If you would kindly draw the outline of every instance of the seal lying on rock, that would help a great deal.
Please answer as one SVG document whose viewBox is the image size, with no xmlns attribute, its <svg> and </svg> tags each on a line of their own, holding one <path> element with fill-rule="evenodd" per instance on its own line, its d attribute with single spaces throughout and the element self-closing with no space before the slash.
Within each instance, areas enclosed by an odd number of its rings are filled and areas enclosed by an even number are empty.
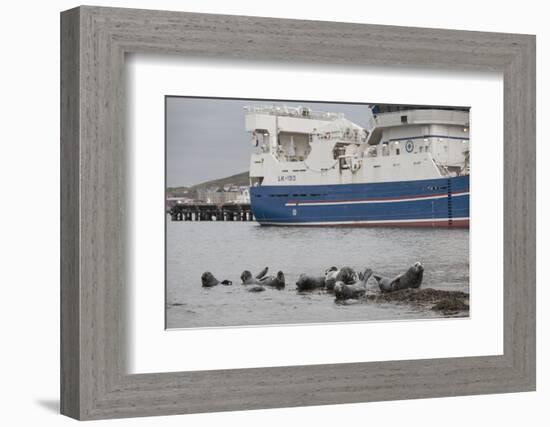
<svg viewBox="0 0 550 427">
<path fill-rule="evenodd" d="M 363 274 L 361 281 L 356 282 L 352 284 L 347 284 L 341 281 L 337 281 L 334 287 L 334 293 L 337 301 L 340 301 L 350 299 L 357 299 L 363 297 L 366 293 L 366 285 L 369 279 L 372 274 L 372 270 L 367 268 Z"/>
<path fill-rule="evenodd" d="M 419 288 L 422 282 L 424 269 L 423 265 L 419 262 L 417 262 L 412 266 L 403 274 L 401 274 L 392 279 L 387 278 L 379 275 L 373 275 L 377 281 L 380 289 L 383 292 L 390 292 L 410 288 Z"/>
<path fill-rule="evenodd" d="M 202 286 L 205 287 L 211 287 L 215 286 L 219 284 L 226 285 L 232 285 L 232 282 L 229 280 L 224 280 L 220 282 L 218 279 L 216 279 L 212 273 L 207 271 L 202 274 L 201 277 Z"/>
<path fill-rule="evenodd" d="M 325 277 L 325 283 L 327 291 L 332 292 L 334 289 L 336 282 L 342 282 L 343 284 L 350 285 L 356 283 L 359 279 L 357 273 L 350 267 L 343 267 L 340 269 L 335 268 L 337 267 L 332 267 L 327 270 Z"/>
</svg>

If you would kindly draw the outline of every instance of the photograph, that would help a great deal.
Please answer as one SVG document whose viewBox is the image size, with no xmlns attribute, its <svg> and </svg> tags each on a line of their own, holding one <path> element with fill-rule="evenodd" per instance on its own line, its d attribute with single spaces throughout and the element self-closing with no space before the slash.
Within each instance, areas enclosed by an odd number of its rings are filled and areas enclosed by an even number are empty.
<svg viewBox="0 0 550 427">
<path fill-rule="evenodd" d="M 165 99 L 165 177 L 166 329 L 315 324 L 470 317 L 469 213 L 470 209 L 470 108 L 466 106 L 444 106 L 198 97 L 167 95 Z"/>
</svg>

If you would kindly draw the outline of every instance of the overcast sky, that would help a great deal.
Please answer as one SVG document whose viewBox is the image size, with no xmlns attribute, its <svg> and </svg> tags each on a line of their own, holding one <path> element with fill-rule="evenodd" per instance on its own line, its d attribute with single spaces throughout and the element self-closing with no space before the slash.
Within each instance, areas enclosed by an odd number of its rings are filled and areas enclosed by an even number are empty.
<svg viewBox="0 0 550 427">
<path fill-rule="evenodd" d="M 235 100 L 203 98 L 169 97 L 166 103 L 167 186 L 171 187 L 178 186 L 189 186 L 247 171 L 249 167 L 250 156 L 253 150 L 249 136 L 244 127 L 244 106 L 269 104 L 270 105 L 304 106 L 317 110 L 344 113 L 346 118 L 363 127 L 366 126 L 367 106 L 359 104 L 341 104 L 296 102 L 261 100 Z"/>
</svg>

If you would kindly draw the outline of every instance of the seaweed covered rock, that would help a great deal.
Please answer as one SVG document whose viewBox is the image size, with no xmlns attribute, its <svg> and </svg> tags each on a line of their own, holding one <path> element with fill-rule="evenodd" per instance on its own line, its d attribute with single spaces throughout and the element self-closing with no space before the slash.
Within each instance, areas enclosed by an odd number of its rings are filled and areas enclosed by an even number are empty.
<svg viewBox="0 0 550 427">
<path fill-rule="evenodd" d="M 426 307 L 430 307 L 432 310 L 441 312 L 446 315 L 455 314 L 469 310 L 469 294 L 461 291 L 453 291 L 439 290 L 431 288 L 426 288 L 422 289 L 406 289 L 398 290 L 393 292 L 370 294 L 366 296 L 367 300 L 376 303 L 386 303 L 409 304 Z"/>
<path fill-rule="evenodd" d="M 463 298 L 461 298 L 454 296 L 450 296 L 445 298 L 437 303 L 430 308 L 435 311 L 439 311 L 447 315 L 454 314 L 463 311 L 469 310 L 469 305 L 465 302 Z"/>
</svg>

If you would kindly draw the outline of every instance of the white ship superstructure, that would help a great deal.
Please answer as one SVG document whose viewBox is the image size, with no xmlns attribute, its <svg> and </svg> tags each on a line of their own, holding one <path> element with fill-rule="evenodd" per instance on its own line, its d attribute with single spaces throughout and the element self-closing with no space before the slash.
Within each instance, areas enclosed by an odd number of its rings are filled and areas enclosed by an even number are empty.
<svg viewBox="0 0 550 427">
<path fill-rule="evenodd" d="M 245 126 L 250 133 L 255 150 L 250 163 L 251 201 L 256 218 L 262 223 L 311 225 L 316 224 L 380 224 L 389 218 L 391 224 L 397 224 L 399 220 L 427 224 L 444 223 L 454 226 L 468 224 L 469 198 L 467 204 L 458 200 L 469 193 L 469 112 L 462 109 L 427 108 L 421 107 L 373 114 L 372 108 L 366 108 L 365 128 L 352 122 L 339 113 L 318 111 L 302 107 L 253 106 L 245 108 Z M 445 219 L 440 206 L 430 206 L 426 203 L 408 205 L 398 201 L 413 198 L 423 201 L 443 199 L 443 187 L 451 189 Z M 284 206 L 266 202 L 265 198 L 286 199 Z M 371 207 L 374 203 L 387 205 L 387 213 Z M 311 209 L 315 206 L 329 207 L 340 206 L 339 211 L 335 209 Z M 381 201 L 374 198 L 383 194 Z"/>
</svg>

